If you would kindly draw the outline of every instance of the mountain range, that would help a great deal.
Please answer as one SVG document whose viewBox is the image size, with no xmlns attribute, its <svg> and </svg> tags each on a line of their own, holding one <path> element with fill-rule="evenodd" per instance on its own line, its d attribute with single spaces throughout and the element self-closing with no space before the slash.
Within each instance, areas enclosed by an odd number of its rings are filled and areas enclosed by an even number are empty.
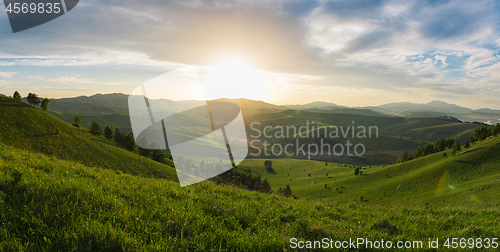
<svg viewBox="0 0 500 252">
<path fill-rule="evenodd" d="M 493 110 L 488 108 L 484 108 L 475 110 L 468 108 L 440 101 L 434 101 L 424 104 L 406 102 L 390 103 L 377 106 L 357 107 L 349 107 L 323 101 L 317 101 L 300 105 L 277 105 L 260 101 L 244 99 L 230 99 L 222 98 L 214 101 L 229 101 L 238 104 L 241 108 L 244 114 L 251 115 L 258 113 L 283 111 L 288 109 L 295 110 L 303 110 L 312 112 L 365 115 L 369 116 L 402 117 L 436 117 L 441 116 L 454 117 L 462 121 L 494 123 L 499 122 L 500 118 L 500 110 Z M 128 115 L 128 95 L 121 93 L 113 93 L 111 94 L 97 94 L 90 96 L 82 96 L 70 98 L 51 99 L 49 110 L 53 113 L 62 114 L 119 115 Z M 166 108 L 166 114 L 174 113 L 202 105 L 203 101 L 194 100 L 182 101 L 175 101 L 167 99 L 160 99 L 156 100 L 150 100 L 151 103 L 158 103 L 157 106 Z"/>
</svg>

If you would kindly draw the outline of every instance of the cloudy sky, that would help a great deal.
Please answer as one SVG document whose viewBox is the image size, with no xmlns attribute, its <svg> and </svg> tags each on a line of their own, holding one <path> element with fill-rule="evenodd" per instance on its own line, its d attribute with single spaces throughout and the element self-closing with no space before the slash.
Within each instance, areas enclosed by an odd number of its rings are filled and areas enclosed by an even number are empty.
<svg viewBox="0 0 500 252">
<path fill-rule="evenodd" d="M 235 1 L 221 0 L 197 1 L 181 0 L 175 1 L 153 0 L 136 1 L 128 0 L 82 0 L 72 11 L 48 23 L 13 34 L 3 4 L 0 9 L 0 93 L 11 95 L 17 89 L 24 95 L 33 91 L 41 96 L 55 98 L 118 92 L 127 94 L 140 84 L 171 70 L 187 65 L 210 66 L 228 62 L 238 62 L 265 77 L 265 85 L 254 85 L 260 95 L 247 97 L 278 104 L 300 104 L 316 101 L 325 101 L 350 106 L 364 106 L 405 101 L 423 103 L 439 100 L 476 109 L 486 107 L 500 110 L 500 1 L 346 1 Z M 178 100 L 187 98 L 174 89 L 167 98 Z"/>
</svg>

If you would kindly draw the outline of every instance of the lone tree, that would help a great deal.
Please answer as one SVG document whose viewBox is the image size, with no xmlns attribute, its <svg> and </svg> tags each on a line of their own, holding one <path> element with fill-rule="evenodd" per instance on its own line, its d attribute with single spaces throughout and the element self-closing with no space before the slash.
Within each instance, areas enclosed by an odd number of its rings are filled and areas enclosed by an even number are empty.
<svg viewBox="0 0 500 252">
<path fill-rule="evenodd" d="M 290 186 L 287 184 L 283 192 L 283 194 L 285 197 L 289 197 L 293 194 L 292 193 Z"/>
<path fill-rule="evenodd" d="M 99 135 L 101 132 L 102 131 L 100 125 L 94 121 L 95 122 L 91 123 L 89 132 L 93 134 L 94 135 Z"/>
<path fill-rule="evenodd" d="M 105 138 L 109 140 L 109 141 L 113 139 L 114 130 L 114 126 L 112 125 L 106 125 L 105 128 L 104 132 Z"/>
<path fill-rule="evenodd" d="M 13 95 L 13 98 L 20 101 L 22 100 L 22 97 L 18 91 L 15 91 Z"/>
<path fill-rule="evenodd" d="M 272 164 L 272 162 L 268 160 L 267 159 L 264 163 L 265 167 L 268 171 L 273 171 Z"/>
<path fill-rule="evenodd" d="M 33 93 L 29 93 L 27 97 L 28 104 L 29 103 L 31 106 L 35 106 L 41 103 L 40 99 L 37 95 Z"/>
<path fill-rule="evenodd" d="M 361 169 L 357 168 L 356 167 L 354 175 L 359 175 L 360 170 Z"/>
<path fill-rule="evenodd" d="M 44 98 L 41 103 L 41 108 L 43 111 L 47 111 L 49 106 L 50 100 L 48 98 Z"/>
<path fill-rule="evenodd" d="M 77 115 L 74 120 L 74 123 L 72 124 L 73 126 L 78 128 L 81 127 L 81 120 Z"/>
</svg>

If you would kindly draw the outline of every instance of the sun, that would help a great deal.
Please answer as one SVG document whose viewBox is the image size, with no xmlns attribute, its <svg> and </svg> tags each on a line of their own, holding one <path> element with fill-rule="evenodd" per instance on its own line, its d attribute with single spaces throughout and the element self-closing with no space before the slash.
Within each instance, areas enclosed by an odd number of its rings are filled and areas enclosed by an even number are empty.
<svg viewBox="0 0 500 252">
<path fill-rule="evenodd" d="M 235 99 L 242 98 L 256 100 L 262 100 L 266 92 L 267 86 L 266 75 L 264 71 L 258 70 L 251 67 L 244 58 L 234 57 L 229 57 L 219 61 L 211 67 L 211 77 L 204 87 L 204 91 L 209 100 L 224 98 Z"/>
<path fill-rule="evenodd" d="M 234 58 L 229 58 L 221 61 L 216 64 L 216 67 L 223 68 L 226 73 L 236 75 L 246 75 L 252 70 L 248 63 L 244 60 L 239 58 L 233 57 Z"/>
</svg>

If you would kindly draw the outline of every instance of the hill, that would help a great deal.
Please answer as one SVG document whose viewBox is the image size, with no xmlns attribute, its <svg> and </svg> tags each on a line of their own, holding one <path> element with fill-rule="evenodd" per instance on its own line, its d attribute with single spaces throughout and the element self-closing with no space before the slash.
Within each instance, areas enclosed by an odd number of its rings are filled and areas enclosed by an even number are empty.
<svg viewBox="0 0 500 252">
<path fill-rule="evenodd" d="M 172 167 L 162 164 L 156 162 L 120 148 L 116 147 L 114 143 L 107 140 L 102 136 L 94 136 L 88 132 L 86 128 L 77 128 L 51 115 L 24 103 L 7 97 L 0 97 L 0 138 L 0 142 L 14 147 L 32 152 L 38 152 L 48 154 L 64 160 L 71 160 L 89 166 L 97 166 L 136 175 L 175 178 L 175 171 Z"/>
<path fill-rule="evenodd" d="M 321 140 L 331 145 L 338 143 L 343 143 L 348 140 L 355 145 L 361 142 L 366 148 L 366 154 L 364 158 L 356 159 L 341 157 L 314 157 L 335 162 L 342 162 L 372 164 L 395 163 L 398 155 L 408 149 L 411 153 L 418 147 L 428 142 L 434 142 L 442 137 L 453 138 L 463 144 L 471 133 L 478 125 L 470 123 L 463 123 L 453 118 L 445 117 L 423 118 L 411 118 L 372 116 L 336 113 L 328 113 L 288 110 L 277 112 L 256 114 L 246 118 L 247 131 L 250 137 L 266 132 L 269 138 L 263 134 L 255 138 L 262 144 L 264 140 L 272 144 L 279 143 L 283 146 L 295 142 L 298 137 L 302 143 L 314 143 L 321 147 Z M 377 128 L 378 138 L 375 133 L 372 137 L 360 138 L 347 133 L 346 137 L 331 138 L 328 132 L 328 137 L 324 138 L 324 129 L 321 133 L 321 137 L 316 136 L 305 139 L 301 137 L 307 135 L 312 136 L 312 126 L 316 128 L 323 126 L 328 129 L 333 126 L 344 129 L 362 126 L 367 129 L 372 126 Z M 291 127 L 297 131 L 283 137 L 275 137 L 280 129 L 279 127 Z"/>
<path fill-rule="evenodd" d="M 363 175 L 354 176 L 354 166 L 343 164 L 291 159 L 271 159 L 274 172 L 267 171 L 264 167 L 264 159 L 247 160 L 238 166 L 240 170 L 250 169 L 252 173 L 259 173 L 276 187 L 284 188 L 287 184 L 291 185 L 295 194 L 302 198 L 321 199 L 325 201 L 344 202 L 354 201 L 372 205 L 425 205 L 433 207 L 442 206 L 496 207 L 500 206 L 500 201 L 497 196 L 500 192 L 500 136 L 481 143 L 476 144 L 467 150 L 463 150 L 458 156 L 451 156 L 451 151 L 446 151 L 448 158 L 443 157 L 443 152 L 395 165 L 379 166 L 360 166 Z"/>
<path fill-rule="evenodd" d="M 293 247 L 293 238 L 300 240 L 320 240 L 326 237 L 341 241 L 359 237 L 375 240 L 393 241 L 393 246 L 400 240 L 423 242 L 422 249 L 428 240 L 445 237 L 496 237 L 499 230 L 497 223 L 500 212 L 496 206 L 490 204 L 498 188 L 486 187 L 476 195 L 491 195 L 482 202 L 456 200 L 471 187 L 443 196 L 431 203 L 422 200 L 410 201 L 400 200 L 407 194 L 408 186 L 395 190 L 397 182 L 378 181 L 388 186 L 375 196 L 399 199 L 390 204 L 379 204 L 366 193 L 367 201 L 359 198 L 359 194 L 363 193 L 365 185 L 358 187 L 345 183 L 345 190 L 337 194 L 348 200 L 325 198 L 325 200 L 302 197 L 296 200 L 277 195 L 249 191 L 208 181 L 182 188 L 174 181 L 155 178 L 129 175 L 37 153 L 33 153 L 11 147 L 0 142 L 0 159 L 4 161 L 6 173 L 0 174 L 0 250 L 11 251 L 159 251 L 280 251 Z M 293 193 L 301 194 L 299 185 L 292 184 Z M 373 248 L 361 245 L 356 250 L 369 251 Z M 334 193 L 331 186 L 326 189 L 319 186 L 327 193 Z M 418 190 L 412 190 L 412 195 L 418 194 Z M 393 194 L 383 195 L 384 190 Z M 379 251 L 395 251 L 387 248 Z"/>
</svg>

